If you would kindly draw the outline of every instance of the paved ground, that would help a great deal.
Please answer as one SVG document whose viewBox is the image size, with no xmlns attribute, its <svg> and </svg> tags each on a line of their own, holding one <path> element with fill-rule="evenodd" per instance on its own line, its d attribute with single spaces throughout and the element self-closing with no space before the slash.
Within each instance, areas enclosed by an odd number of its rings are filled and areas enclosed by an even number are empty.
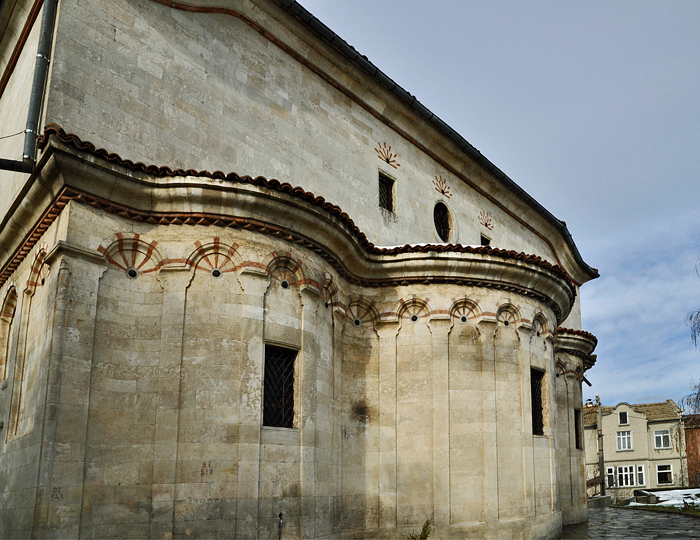
<svg viewBox="0 0 700 540">
<path fill-rule="evenodd" d="M 700 539 L 700 518 L 675 514 L 670 514 L 631 509 L 608 508 L 592 509 L 588 511 L 589 519 L 587 523 L 564 527 L 563 540 L 588 539 L 645 539 L 649 538 L 670 539 Z"/>
</svg>

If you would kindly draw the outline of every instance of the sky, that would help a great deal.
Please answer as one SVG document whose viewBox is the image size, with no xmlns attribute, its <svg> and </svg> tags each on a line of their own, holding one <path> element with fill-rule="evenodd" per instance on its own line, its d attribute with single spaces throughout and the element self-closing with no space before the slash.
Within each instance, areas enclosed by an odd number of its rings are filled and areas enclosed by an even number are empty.
<svg viewBox="0 0 700 540">
<path fill-rule="evenodd" d="M 690 392 L 690 381 L 700 379 L 700 349 L 694 348 L 684 316 L 700 307 L 700 277 L 695 273 L 700 254 L 700 1 L 551 2 L 412 0 L 300 0 L 302 5 L 465 138 L 555 216 L 565 221 L 585 261 L 600 271 L 601 276 L 581 288 L 583 328 L 598 337 L 597 364 L 586 375 L 593 387 L 584 386 L 584 400 L 599 394 L 604 405 L 678 400 Z"/>
</svg>

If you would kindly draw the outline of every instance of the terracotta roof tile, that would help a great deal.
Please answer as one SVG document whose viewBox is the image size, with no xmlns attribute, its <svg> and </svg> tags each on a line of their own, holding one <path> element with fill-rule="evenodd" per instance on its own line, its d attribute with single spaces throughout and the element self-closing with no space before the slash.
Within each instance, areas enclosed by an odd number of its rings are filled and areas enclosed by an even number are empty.
<svg viewBox="0 0 700 540">
<path fill-rule="evenodd" d="M 636 404 L 631 405 L 632 409 L 647 416 L 650 421 L 667 420 L 677 420 L 680 416 L 680 409 L 672 399 L 663 402 Z M 593 406 L 584 408 L 584 427 L 596 426 L 597 422 L 597 407 Z M 616 407 L 608 406 L 602 406 L 602 415 L 612 414 Z"/>
</svg>

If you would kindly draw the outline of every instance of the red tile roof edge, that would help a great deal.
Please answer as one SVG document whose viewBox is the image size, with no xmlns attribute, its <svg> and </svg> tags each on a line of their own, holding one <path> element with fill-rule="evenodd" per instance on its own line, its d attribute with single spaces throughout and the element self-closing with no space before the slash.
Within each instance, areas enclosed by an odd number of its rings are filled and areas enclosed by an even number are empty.
<svg viewBox="0 0 700 540">
<path fill-rule="evenodd" d="M 395 255 L 405 253 L 449 252 L 487 255 L 507 259 L 520 260 L 544 268 L 566 281 L 576 295 L 574 282 L 567 272 L 560 266 L 551 263 L 538 256 L 512 250 L 507 250 L 486 246 L 467 246 L 459 244 L 443 244 L 407 245 L 390 248 L 379 248 L 372 244 L 349 216 L 338 206 L 328 202 L 323 198 L 296 186 L 273 179 L 269 180 L 263 177 L 240 176 L 235 172 L 227 173 L 219 171 L 172 169 L 166 166 L 147 165 L 141 162 L 134 162 L 102 148 L 96 148 L 94 144 L 82 140 L 77 134 L 67 133 L 59 124 L 49 122 L 37 140 L 37 148 L 42 150 L 48 145 L 49 137 L 53 135 L 61 142 L 74 148 L 128 169 L 141 172 L 154 177 L 176 177 L 183 176 L 202 177 L 225 180 L 238 183 L 246 183 L 284 193 L 302 199 L 311 204 L 322 208 L 337 218 L 350 229 L 359 242 L 368 253 L 379 255 Z"/>
<path fill-rule="evenodd" d="M 562 327 L 557 327 L 557 333 L 574 335 L 578 336 L 583 337 L 592 341 L 597 345 L 598 341 L 596 336 L 588 332 L 582 330 L 578 330 Z"/>
</svg>

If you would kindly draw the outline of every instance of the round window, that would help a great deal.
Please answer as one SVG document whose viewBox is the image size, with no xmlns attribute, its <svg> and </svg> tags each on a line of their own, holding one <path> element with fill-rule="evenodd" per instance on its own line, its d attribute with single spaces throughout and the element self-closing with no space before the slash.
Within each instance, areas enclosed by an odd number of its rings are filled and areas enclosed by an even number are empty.
<svg viewBox="0 0 700 540">
<path fill-rule="evenodd" d="M 439 201 L 434 208 L 434 220 L 435 228 L 440 238 L 443 242 L 448 242 L 450 235 L 450 224 L 449 211 L 446 205 Z"/>
</svg>

